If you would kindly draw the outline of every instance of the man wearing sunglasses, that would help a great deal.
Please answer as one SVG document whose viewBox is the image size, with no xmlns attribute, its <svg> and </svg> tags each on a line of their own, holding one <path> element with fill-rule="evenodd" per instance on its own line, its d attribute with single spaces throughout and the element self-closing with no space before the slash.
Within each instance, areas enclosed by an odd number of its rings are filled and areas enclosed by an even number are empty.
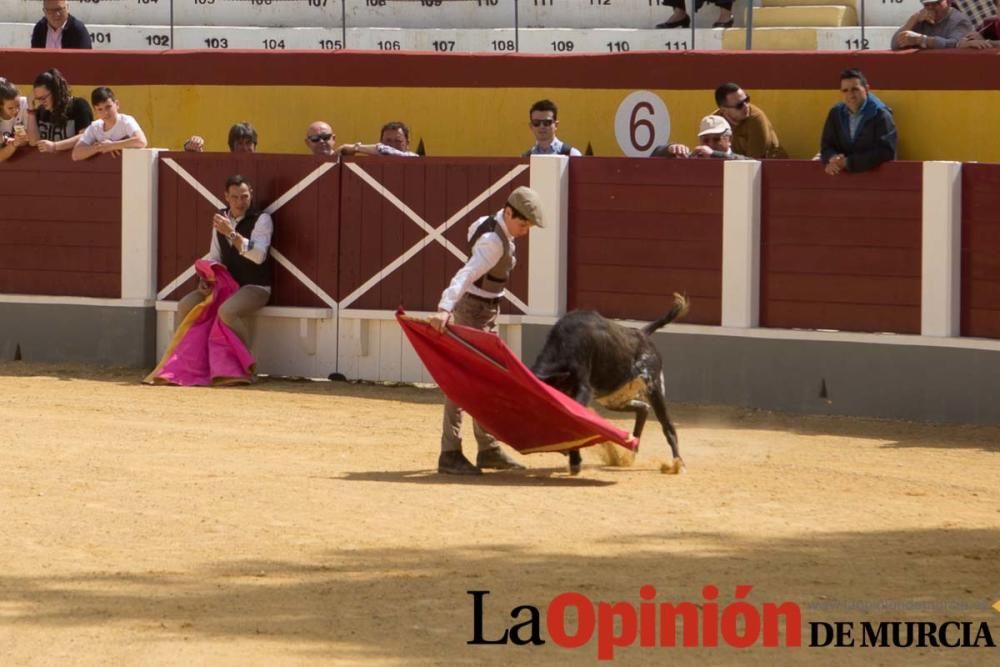
<svg viewBox="0 0 1000 667">
<path fill-rule="evenodd" d="M 309 125 L 306 132 L 305 143 L 312 154 L 319 157 L 334 158 L 339 157 L 339 153 L 335 148 L 335 142 L 336 136 L 330 125 L 322 121 L 316 121 Z"/>
<path fill-rule="evenodd" d="M 718 106 L 714 114 L 723 117 L 732 129 L 732 151 L 755 159 L 772 158 L 786 158 L 787 154 L 781 146 L 777 135 L 769 120 L 763 111 L 750 103 L 750 98 L 738 84 L 729 82 L 721 85 L 715 90 L 715 100 Z"/>
<path fill-rule="evenodd" d="M 950 0 L 921 0 L 922 9 L 911 16 L 892 37 L 892 50 L 911 49 L 990 48 L 990 44 L 985 44 L 979 39 L 967 40 L 966 37 L 975 32 L 974 25 L 968 16 L 950 5 Z"/>
<path fill-rule="evenodd" d="M 549 155 L 582 156 L 581 152 L 575 148 L 559 140 L 556 136 L 558 125 L 557 115 L 558 111 L 556 104 L 550 100 L 544 98 L 532 105 L 529 114 L 529 126 L 535 138 L 536 142 L 534 146 L 523 153 L 521 157 L 529 157 L 533 155 Z"/>
</svg>

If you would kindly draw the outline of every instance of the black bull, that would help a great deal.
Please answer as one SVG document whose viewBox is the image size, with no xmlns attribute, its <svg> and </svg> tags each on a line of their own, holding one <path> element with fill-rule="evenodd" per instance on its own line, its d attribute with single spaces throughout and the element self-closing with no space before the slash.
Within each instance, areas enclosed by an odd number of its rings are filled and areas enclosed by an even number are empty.
<svg viewBox="0 0 1000 667">
<path fill-rule="evenodd" d="M 628 328 L 609 320 L 594 311 L 573 311 L 560 318 L 550 332 L 532 370 L 537 377 L 586 407 L 594 398 L 609 410 L 635 412 L 634 436 L 639 439 L 651 406 L 661 424 L 676 464 L 681 466 L 677 435 L 667 411 L 661 357 L 650 337 L 657 330 L 687 313 L 689 300 L 675 293 L 673 306 L 664 317 L 639 329 Z M 577 449 L 569 452 L 571 473 L 576 474 L 580 471 L 581 457 Z"/>
</svg>

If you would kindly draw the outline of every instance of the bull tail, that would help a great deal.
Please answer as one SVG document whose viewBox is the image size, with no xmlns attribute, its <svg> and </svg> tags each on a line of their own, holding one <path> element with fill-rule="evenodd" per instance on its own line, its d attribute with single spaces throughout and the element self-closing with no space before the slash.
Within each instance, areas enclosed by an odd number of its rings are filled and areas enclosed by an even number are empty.
<svg viewBox="0 0 1000 667">
<path fill-rule="evenodd" d="M 673 305 L 668 313 L 662 318 L 648 324 L 642 328 L 643 334 L 648 337 L 661 328 L 677 319 L 682 317 L 687 314 L 690 304 L 689 299 L 684 295 L 674 293 L 674 300 Z"/>
</svg>

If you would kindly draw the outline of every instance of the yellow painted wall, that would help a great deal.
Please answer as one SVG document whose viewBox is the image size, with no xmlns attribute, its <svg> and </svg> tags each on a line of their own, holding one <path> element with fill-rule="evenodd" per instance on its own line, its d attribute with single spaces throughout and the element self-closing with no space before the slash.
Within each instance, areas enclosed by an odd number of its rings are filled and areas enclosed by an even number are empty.
<svg viewBox="0 0 1000 667">
<path fill-rule="evenodd" d="M 518 155 L 534 142 L 527 125 L 528 109 L 535 100 L 548 96 L 560 105 L 560 137 L 582 150 L 590 143 L 596 156 L 622 156 L 614 135 L 614 117 L 619 104 L 633 90 L 597 89 L 374 88 L 367 87 L 179 86 L 116 86 L 122 110 L 138 118 L 153 146 L 178 149 L 191 133 L 205 136 L 208 150 L 225 151 L 228 128 L 237 121 L 248 120 L 259 130 L 261 151 L 279 153 L 306 153 L 303 139 L 306 126 L 313 120 L 326 120 L 334 127 L 338 143 L 377 141 L 380 125 L 391 120 L 403 120 L 411 127 L 411 149 L 423 140 L 429 156 Z M 982 122 L 983 111 L 997 108 L 1000 91 L 886 91 L 876 92 L 894 110 L 899 132 L 899 157 L 910 160 L 952 160 L 1000 162 L 1000 143 Z M 748 90 L 756 104 L 767 113 L 792 158 L 811 158 L 818 150 L 822 126 L 829 108 L 840 98 L 836 90 Z M 672 120 L 671 142 L 694 143 L 698 119 L 714 109 L 712 91 L 654 90 L 666 103 Z M 87 98 L 93 85 L 76 84 L 73 92 Z"/>
</svg>

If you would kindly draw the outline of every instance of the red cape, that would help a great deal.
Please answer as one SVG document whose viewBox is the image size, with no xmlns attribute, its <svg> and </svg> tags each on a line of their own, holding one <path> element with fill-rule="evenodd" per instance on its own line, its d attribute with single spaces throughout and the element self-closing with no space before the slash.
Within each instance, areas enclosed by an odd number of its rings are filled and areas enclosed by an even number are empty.
<svg viewBox="0 0 1000 667">
<path fill-rule="evenodd" d="M 444 335 L 436 332 L 427 321 L 409 317 L 400 309 L 396 316 L 407 337 L 435 381 L 447 396 L 466 411 L 494 436 L 522 453 L 570 450 L 610 441 L 634 451 L 639 443 L 630 434 L 614 426 L 589 409 L 542 382 L 512 353 L 499 336 L 464 326 L 449 325 Z"/>
</svg>

